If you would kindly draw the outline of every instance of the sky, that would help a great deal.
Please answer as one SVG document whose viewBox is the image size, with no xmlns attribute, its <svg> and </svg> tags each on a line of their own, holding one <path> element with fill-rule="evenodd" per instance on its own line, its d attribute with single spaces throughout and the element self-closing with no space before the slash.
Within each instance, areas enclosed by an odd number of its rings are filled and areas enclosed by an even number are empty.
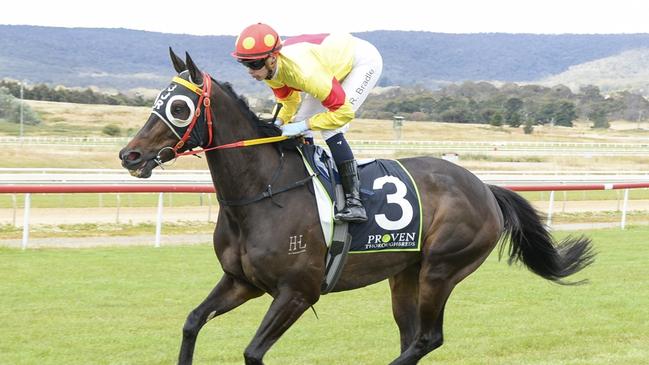
<svg viewBox="0 0 649 365">
<path fill-rule="evenodd" d="M 248 25 L 258 22 L 268 23 L 284 36 L 338 31 L 355 32 L 378 30 L 405 30 L 450 33 L 480 33 L 493 32 L 551 34 L 572 33 L 580 34 L 637 33 L 649 33 L 649 0 L 395 0 L 355 0 L 298 1 L 274 0 L 184 0 L 168 1 L 108 0 L 98 1 L 86 0 L 18 0 L 5 2 L 0 13 L 0 24 L 21 24 L 66 27 L 123 28 L 169 33 L 201 35 L 235 35 Z"/>
</svg>

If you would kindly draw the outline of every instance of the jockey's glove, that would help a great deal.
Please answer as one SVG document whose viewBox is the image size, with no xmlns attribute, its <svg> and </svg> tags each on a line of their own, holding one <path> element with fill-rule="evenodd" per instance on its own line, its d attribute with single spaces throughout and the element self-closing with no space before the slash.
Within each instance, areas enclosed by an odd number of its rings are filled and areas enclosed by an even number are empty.
<svg viewBox="0 0 649 365">
<path fill-rule="evenodd" d="M 305 132 L 309 129 L 306 120 L 302 120 L 304 121 L 290 123 L 282 125 L 280 128 L 282 129 L 282 135 L 284 136 L 291 137 L 303 134 Z"/>
</svg>

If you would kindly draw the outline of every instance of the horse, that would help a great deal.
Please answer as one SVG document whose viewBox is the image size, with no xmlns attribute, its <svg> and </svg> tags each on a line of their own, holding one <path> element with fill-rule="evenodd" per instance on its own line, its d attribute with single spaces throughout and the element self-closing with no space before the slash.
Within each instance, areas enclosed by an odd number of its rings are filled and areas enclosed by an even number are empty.
<svg viewBox="0 0 649 365">
<path fill-rule="evenodd" d="M 224 274 L 203 301 L 189 313 L 183 327 L 178 364 L 191 364 L 198 333 L 208 321 L 266 293 L 273 297 L 272 302 L 259 327 L 243 354 L 246 364 L 263 364 L 264 355 L 288 328 L 309 308 L 319 300 L 325 269 L 326 247 L 310 179 L 293 140 L 249 145 L 244 142 L 276 137 L 281 131 L 271 123 L 256 116 L 243 98 L 236 94 L 229 83 L 218 82 L 198 68 L 187 52 L 184 61 L 169 48 L 170 57 L 177 74 L 169 87 L 161 92 L 146 123 L 119 153 L 122 165 L 135 177 L 148 178 L 155 167 L 182 154 L 195 153 L 198 147 L 204 152 L 220 205 L 217 223 L 213 235 L 213 247 Z M 579 284 L 585 281 L 569 282 L 564 279 L 593 263 L 595 255 L 590 238 L 569 236 L 558 243 L 554 240 L 537 212 L 525 198 L 505 188 L 486 184 L 466 169 L 447 161 L 431 157 L 412 157 L 398 160 L 413 177 L 420 194 L 422 218 L 422 243 L 419 251 L 375 253 L 349 256 L 333 292 L 341 292 L 360 288 L 388 279 L 391 292 L 393 316 L 400 334 L 400 352 L 391 365 L 415 364 L 426 355 L 443 344 L 443 321 L 445 304 L 455 286 L 480 266 L 501 240 L 501 257 L 509 237 L 508 263 L 521 262 L 538 276 L 559 284 Z M 289 254 L 290 237 L 302 236 L 300 254 Z"/>
</svg>

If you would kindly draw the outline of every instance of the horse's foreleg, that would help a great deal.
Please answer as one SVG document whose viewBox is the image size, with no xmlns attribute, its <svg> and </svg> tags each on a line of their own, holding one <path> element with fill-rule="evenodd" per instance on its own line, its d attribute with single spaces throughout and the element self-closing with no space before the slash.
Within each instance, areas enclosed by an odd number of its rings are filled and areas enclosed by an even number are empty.
<svg viewBox="0 0 649 365">
<path fill-rule="evenodd" d="M 183 328 L 183 336 L 178 363 L 180 365 L 187 365 L 192 363 L 193 354 L 197 336 L 200 330 L 206 322 L 219 315 L 227 312 L 237 307 L 250 299 L 263 295 L 262 291 L 225 273 L 219 282 L 202 303 L 189 314 Z"/>
<path fill-rule="evenodd" d="M 410 267 L 389 279 L 391 292 L 393 316 L 398 326 L 400 334 L 401 352 L 404 352 L 412 342 L 416 333 L 418 321 L 417 307 L 419 286 L 418 280 L 420 265 Z"/>
<path fill-rule="evenodd" d="M 259 328 L 251 342 L 247 347 L 244 354 L 246 365 L 263 365 L 263 357 L 270 348 L 280 337 L 316 300 L 308 300 L 302 293 L 294 291 L 289 288 L 280 292 L 278 296 L 274 299 Z"/>
</svg>

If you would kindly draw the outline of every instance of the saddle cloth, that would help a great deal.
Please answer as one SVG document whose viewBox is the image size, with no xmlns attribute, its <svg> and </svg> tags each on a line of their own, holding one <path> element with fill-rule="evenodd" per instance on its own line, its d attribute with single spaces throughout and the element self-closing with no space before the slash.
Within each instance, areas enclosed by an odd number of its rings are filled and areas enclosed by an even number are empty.
<svg viewBox="0 0 649 365">
<path fill-rule="evenodd" d="M 349 232 L 352 237 L 351 252 L 420 251 L 422 219 L 420 198 L 416 185 L 407 170 L 397 160 L 377 159 L 359 161 L 360 189 L 361 198 L 367 211 L 368 221 L 363 223 L 349 223 Z M 333 201 L 334 182 L 340 182 L 334 162 L 323 148 L 313 145 L 302 145 L 298 149 L 302 155 L 307 170 L 312 174 L 316 173 L 317 179 L 312 179 L 322 229 L 328 248 L 332 242 L 335 211 Z M 334 176 L 330 176 L 330 170 Z"/>
</svg>

